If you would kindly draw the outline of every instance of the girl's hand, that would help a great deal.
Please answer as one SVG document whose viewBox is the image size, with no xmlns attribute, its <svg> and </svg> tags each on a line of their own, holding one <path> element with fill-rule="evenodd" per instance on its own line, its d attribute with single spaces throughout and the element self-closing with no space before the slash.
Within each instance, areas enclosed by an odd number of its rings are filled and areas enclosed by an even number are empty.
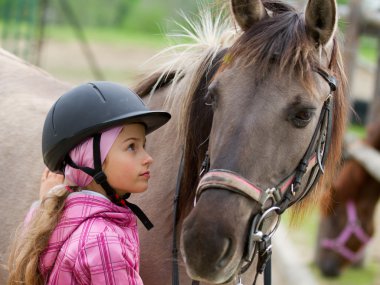
<svg viewBox="0 0 380 285">
<path fill-rule="evenodd" d="M 64 176 L 63 175 L 54 173 L 48 170 L 50 169 L 46 168 L 44 169 L 41 179 L 40 193 L 39 194 L 41 201 L 42 199 L 50 189 L 57 185 L 62 184 L 64 180 Z"/>
</svg>

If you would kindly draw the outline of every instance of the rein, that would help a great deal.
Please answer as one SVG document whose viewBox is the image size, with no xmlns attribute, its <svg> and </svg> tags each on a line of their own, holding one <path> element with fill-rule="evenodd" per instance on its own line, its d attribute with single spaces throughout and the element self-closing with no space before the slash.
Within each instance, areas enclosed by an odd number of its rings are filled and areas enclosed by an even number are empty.
<svg viewBox="0 0 380 285">
<path fill-rule="evenodd" d="M 326 249 L 335 251 L 336 252 L 348 260 L 352 263 L 359 261 L 362 257 L 365 246 L 371 239 L 368 235 L 363 229 L 360 224 L 360 220 L 358 218 L 356 208 L 354 202 L 350 200 L 346 204 L 347 222 L 343 230 L 340 235 L 335 238 L 331 239 L 326 238 L 321 241 L 321 246 Z M 356 253 L 348 248 L 346 244 L 347 242 L 352 236 L 357 238 L 362 244 L 361 249 Z"/>
</svg>

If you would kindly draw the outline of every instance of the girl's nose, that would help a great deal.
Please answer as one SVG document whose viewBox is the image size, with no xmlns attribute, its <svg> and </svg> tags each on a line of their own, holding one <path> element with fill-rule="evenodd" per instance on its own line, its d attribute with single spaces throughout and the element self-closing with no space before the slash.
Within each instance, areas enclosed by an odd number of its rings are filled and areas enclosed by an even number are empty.
<svg viewBox="0 0 380 285">
<path fill-rule="evenodd" d="M 144 160 L 144 165 L 147 164 L 147 165 L 151 165 L 153 163 L 153 159 L 146 151 L 146 156 Z"/>
</svg>

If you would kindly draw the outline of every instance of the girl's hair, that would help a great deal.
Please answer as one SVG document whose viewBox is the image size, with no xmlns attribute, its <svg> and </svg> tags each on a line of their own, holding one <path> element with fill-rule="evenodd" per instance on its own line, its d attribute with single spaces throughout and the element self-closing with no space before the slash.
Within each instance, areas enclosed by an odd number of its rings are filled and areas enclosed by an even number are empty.
<svg viewBox="0 0 380 285">
<path fill-rule="evenodd" d="M 36 207 L 29 222 L 27 221 L 19 226 L 15 234 L 14 240 L 11 246 L 9 260 L 8 259 L 9 272 L 8 285 L 22 284 L 35 285 L 43 285 L 45 282 L 39 269 L 39 259 L 46 247 L 50 237 L 58 222 L 65 203 L 65 200 L 70 192 L 62 185 L 58 185 L 50 190 L 43 199 L 40 206 Z"/>
<path fill-rule="evenodd" d="M 47 246 L 51 235 L 58 223 L 64 204 L 66 198 L 70 192 L 69 189 L 80 190 L 89 184 L 93 178 L 89 176 L 81 170 L 73 168 L 67 164 L 65 171 L 65 177 L 81 187 L 71 187 L 67 189 L 64 185 L 59 185 L 51 189 L 42 201 L 40 206 L 36 208 L 31 219 L 28 223 L 28 216 L 25 222 L 17 229 L 15 238 L 10 250 L 9 265 L 9 276 L 8 285 L 21 284 L 35 285 L 40 284 L 45 284 L 39 268 L 39 257 Z M 93 138 L 91 137 L 80 144 L 70 151 L 70 157 L 76 164 L 85 167 L 94 167 L 93 148 Z M 103 163 L 110 149 L 123 127 L 124 126 L 119 126 L 103 131 L 100 143 L 100 149 L 101 163 Z"/>
</svg>

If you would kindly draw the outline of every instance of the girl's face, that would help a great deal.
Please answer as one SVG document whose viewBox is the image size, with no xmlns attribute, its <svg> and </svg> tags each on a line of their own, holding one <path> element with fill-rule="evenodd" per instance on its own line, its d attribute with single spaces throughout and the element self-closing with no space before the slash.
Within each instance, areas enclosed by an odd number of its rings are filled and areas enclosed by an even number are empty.
<svg viewBox="0 0 380 285">
<path fill-rule="evenodd" d="M 145 127 L 141 124 L 130 124 L 125 125 L 113 144 L 103 164 L 103 169 L 111 186 L 115 190 L 117 194 L 122 195 L 128 193 L 139 193 L 143 192 L 147 189 L 150 176 L 149 168 L 153 161 L 152 157 L 146 152 L 145 147 L 146 138 L 145 137 Z"/>
</svg>

